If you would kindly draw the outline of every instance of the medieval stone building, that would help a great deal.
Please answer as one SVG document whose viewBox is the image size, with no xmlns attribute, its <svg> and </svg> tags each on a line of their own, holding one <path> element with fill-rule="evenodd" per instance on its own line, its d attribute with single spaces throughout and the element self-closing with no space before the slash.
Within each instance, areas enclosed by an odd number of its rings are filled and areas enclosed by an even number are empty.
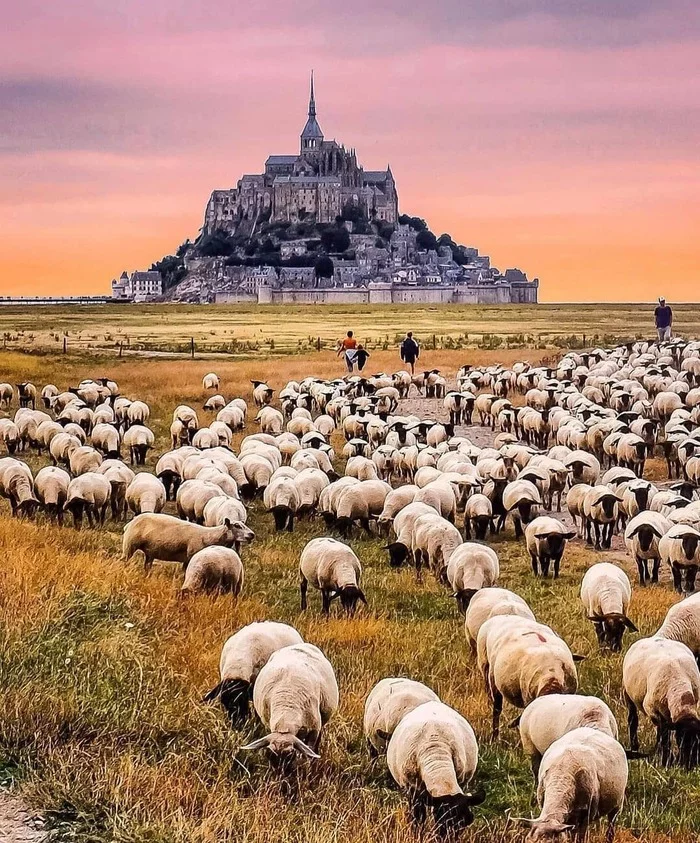
<svg viewBox="0 0 700 843">
<path fill-rule="evenodd" d="M 398 195 L 390 167 L 379 171 L 366 171 L 358 164 L 355 150 L 346 148 L 334 140 L 326 140 L 317 119 L 313 77 L 312 73 L 308 117 L 300 137 L 300 152 L 295 155 L 272 155 L 267 158 L 264 174 L 244 175 L 235 188 L 213 191 L 206 207 L 203 231 L 210 232 L 218 229 L 234 233 L 243 222 L 252 228 L 262 220 L 291 221 L 312 217 L 319 223 L 332 223 L 348 205 L 361 208 L 368 218 L 396 223 L 398 216 Z"/>
</svg>

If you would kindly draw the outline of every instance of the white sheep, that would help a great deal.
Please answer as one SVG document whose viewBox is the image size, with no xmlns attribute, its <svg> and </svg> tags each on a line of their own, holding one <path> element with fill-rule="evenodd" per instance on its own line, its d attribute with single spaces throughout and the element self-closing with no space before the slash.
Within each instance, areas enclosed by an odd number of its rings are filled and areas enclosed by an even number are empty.
<svg viewBox="0 0 700 843">
<path fill-rule="evenodd" d="M 478 763 L 478 746 L 474 732 L 468 721 L 453 709 L 439 701 L 431 701 L 418 706 L 404 716 L 399 722 L 390 738 L 387 750 L 387 765 L 394 780 L 407 794 L 413 820 L 416 824 L 423 824 L 430 806 L 439 833 L 443 836 L 456 832 L 473 822 L 472 807 L 484 801 L 484 794 L 464 790 L 475 774 Z"/>
<path fill-rule="evenodd" d="M 193 555 L 186 566 L 184 581 L 180 591 L 182 596 L 204 592 L 230 592 L 235 598 L 239 595 L 242 589 L 244 581 L 244 570 L 240 557 L 236 551 L 231 548 L 216 546 L 211 546 L 204 548 Z"/>
<path fill-rule="evenodd" d="M 136 475 L 126 489 L 125 498 L 128 509 L 136 515 L 144 513 L 160 513 L 165 506 L 167 497 L 165 488 L 160 479 L 146 472 L 142 472 Z"/>
<path fill-rule="evenodd" d="M 281 648 L 272 654 L 257 676 L 253 691 L 253 702 L 256 713 L 270 733 L 241 749 L 247 750 L 268 749 L 274 759 L 284 764 L 293 761 L 298 754 L 313 758 L 318 758 L 322 729 L 338 708 L 339 696 L 337 681 L 331 664 L 321 651 L 312 644 L 302 643 Z"/>
<path fill-rule="evenodd" d="M 427 567 L 432 570 L 439 581 L 446 582 L 448 565 L 452 554 L 457 547 L 462 544 L 463 539 L 458 529 L 452 524 L 435 512 L 419 516 L 414 523 L 411 539 L 411 550 L 416 571 L 417 580 L 421 582 L 423 566 Z"/>
<path fill-rule="evenodd" d="M 510 513 L 514 523 L 516 540 L 523 536 L 522 524 L 527 524 L 532 520 L 533 510 L 542 504 L 540 492 L 534 484 L 527 480 L 515 480 L 505 486 L 502 496 L 503 509 L 498 528 L 499 532 L 504 527 L 507 514 Z"/>
<path fill-rule="evenodd" d="M 269 484 L 264 490 L 263 501 L 267 510 L 272 512 L 275 524 L 275 529 L 279 531 L 286 530 L 292 533 L 294 524 L 294 518 L 301 505 L 301 499 L 295 479 L 281 476 L 272 478 Z"/>
<path fill-rule="evenodd" d="M 615 652 L 621 652 L 623 635 L 626 629 L 636 633 L 637 629 L 628 616 L 628 610 L 631 599 L 632 591 L 628 577 L 622 569 L 610 563 L 603 562 L 592 565 L 586 572 L 581 582 L 580 597 L 588 620 L 593 622 L 599 646 Z"/>
<path fill-rule="evenodd" d="M 203 389 L 208 390 L 218 390 L 220 387 L 220 379 L 218 375 L 214 373 L 208 373 L 203 377 L 202 384 Z"/>
<path fill-rule="evenodd" d="M 477 657 L 480 670 L 485 679 L 486 689 L 493 706 L 492 733 L 494 738 L 498 737 L 500 716 L 504 699 L 517 707 L 524 708 L 537 697 L 553 693 L 576 693 L 578 681 L 574 657 L 565 642 L 547 626 L 521 617 L 511 616 L 493 616 L 482 624 L 477 639 Z"/>
<path fill-rule="evenodd" d="M 370 533 L 370 519 L 379 517 L 383 509 L 386 498 L 391 490 L 391 486 L 380 479 L 372 479 L 348 486 L 341 492 L 337 500 L 336 513 L 336 527 L 342 535 L 348 535 L 354 523 L 359 523 L 366 531 Z"/>
<path fill-rule="evenodd" d="M 102 455 L 91 446 L 82 446 L 70 452 L 69 461 L 70 470 L 72 475 L 77 476 L 90 472 L 94 472 L 98 470 L 103 460 Z"/>
<path fill-rule="evenodd" d="M 533 774 L 537 778 L 542 757 L 549 747 L 561 737 L 574 729 L 585 727 L 593 728 L 610 735 L 614 739 L 618 740 L 618 724 L 612 712 L 605 702 L 597 697 L 574 694 L 551 694 L 534 699 L 526 708 L 517 720 L 523 750 L 530 760 Z"/>
<path fill-rule="evenodd" d="M 129 450 L 131 465 L 145 465 L 147 453 L 154 445 L 155 441 L 155 437 L 152 431 L 147 427 L 141 424 L 134 424 L 128 428 L 123 437 L 123 444 Z"/>
<path fill-rule="evenodd" d="M 495 587 L 478 591 L 470 602 L 465 615 L 465 634 L 472 652 L 476 653 L 476 645 L 480 628 L 490 617 L 511 615 L 529 619 L 535 621 L 535 616 L 525 600 L 518 595 L 506 589 Z"/>
<path fill-rule="evenodd" d="M 34 488 L 37 499 L 50 518 L 55 518 L 62 527 L 63 524 L 63 508 L 67 498 L 67 493 L 71 478 L 67 471 L 53 466 L 48 466 L 41 469 L 37 474 L 34 481 Z"/>
<path fill-rule="evenodd" d="M 492 548 L 482 544 L 470 542 L 465 542 L 457 546 L 449 556 L 446 574 L 448 582 L 461 612 L 465 614 L 473 597 L 480 589 L 489 588 L 496 584 L 499 574 L 499 563 L 498 556 Z"/>
<path fill-rule="evenodd" d="M 75 529 L 81 529 L 83 516 L 86 515 L 90 528 L 98 524 L 104 524 L 107 510 L 111 497 L 111 486 L 107 478 L 94 472 L 88 472 L 72 479 L 68 487 L 64 510 L 72 512 Z"/>
<path fill-rule="evenodd" d="M 539 768 L 537 793 L 540 815 L 535 819 L 518 818 L 519 823 L 532 829 L 526 842 L 541 840 L 558 840 L 561 834 L 567 831 L 575 831 L 578 840 L 585 839 L 589 824 L 602 816 L 608 820 L 606 843 L 613 843 L 616 818 L 623 806 L 628 777 L 628 764 L 625 750 L 614 737 L 595 728 L 581 727 L 568 732 L 553 743 L 544 754 Z"/>
<path fill-rule="evenodd" d="M 303 639 L 296 629 L 286 624 L 272 621 L 250 623 L 228 638 L 223 646 L 220 659 L 220 682 L 204 698 L 205 703 L 220 699 L 222 705 L 234 722 L 239 722 L 247 715 L 254 685 L 260 671 L 273 653 L 284 647 L 303 643 Z"/>
<path fill-rule="evenodd" d="M 328 537 L 320 537 L 308 542 L 301 553 L 299 570 L 300 578 L 301 610 L 307 609 L 307 592 L 309 583 L 321 591 L 323 612 L 328 616 L 332 600 L 339 598 L 344 610 L 350 615 L 354 614 L 358 601 L 368 604 L 360 585 L 362 573 L 361 563 L 352 549 L 344 543 Z"/>
<path fill-rule="evenodd" d="M 692 651 L 682 642 L 659 637 L 640 639 L 628 649 L 623 662 L 622 680 L 628 711 L 628 723 L 631 750 L 639 751 L 638 732 L 638 710 L 642 710 L 656 726 L 657 734 L 656 748 L 660 751 L 662 764 L 667 765 L 671 762 L 671 734 L 675 731 L 680 763 L 688 769 L 697 763 L 698 735 L 700 731 L 700 717 L 697 709 L 700 699 L 700 673 Z"/>
<path fill-rule="evenodd" d="M 102 474 L 108 481 L 111 487 L 110 500 L 112 516 L 115 520 L 125 517 L 127 508 L 126 495 L 127 488 L 136 476 L 132 470 L 119 460 L 108 459 L 102 462 L 96 472 Z"/>
<path fill-rule="evenodd" d="M 595 543 L 595 550 L 607 549 L 611 547 L 613 531 L 619 517 L 619 505 L 622 499 L 607 486 L 600 485 L 591 487 L 585 494 L 583 500 L 583 511 L 586 541 L 590 544 Z"/>
<path fill-rule="evenodd" d="M 147 513 L 135 517 L 124 529 L 122 544 L 123 560 L 127 563 L 138 550 L 143 553 L 146 572 L 151 571 L 154 559 L 177 562 L 185 566 L 196 552 L 205 547 L 216 545 L 238 549 L 242 543 L 251 541 L 254 537 L 254 532 L 243 523 L 226 520 L 222 526 L 206 527 L 182 521 L 170 515 Z"/>
<path fill-rule="evenodd" d="M 391 524 L 396 515 L 406 506 L 414 501 L 419 489 L 416 485 L 407 484 L 391 490 L 386 496 L 383 507 L 377 522 L 380 535 L 387 535 Z"/>
<path fill-rule="evenodd" d="M 643 511 L 629 521 L 625 530 L 624 538 L 628 552 L 637 564 L 640 585 L 645 585 L 651 579 L 651 583 L 657 583 L 659 578 L 659 570 L 661 558 L 659 550 L 659 541 L 663 535 L 671 529 L 672 524 L 662 513 Z M 653 563 L 652 572 L 650 577 L 648 565 L 649 560 Z"/>
<path fill-rule="evenodd" d="M 549 516 L 539 516 L 528 524 L 525 531 L 526 547 L 531 559 L 532 569 L 535 576 L 541 575 L 546 578 L 549 574 L 550 563 L 553 563 L 553 578 L 556 579 L 559 575 L 560 564 L 568 540 L 575 538 L 576 531 L 568 531 L 559 520 Z"/>
<path fill-rule="evenodd" d="M 203 525 L 204 519 L 204 507 L 209 500 L 214 497 L 224 496 L 225 492 L 216 484 L 198 479 L 184 481 L 178 489 L 176 500 L 177 510 L 179 518 Z"/>
<path fill-rule="evenodd" d="M 420 705 L 427 702 L 440 702 L 436 693 L 422 683 L 407 678 L 384 678 L 375 685 L 367 697 L 365 704 L 363 722 L 363 730 L 370 755 L 375 758 L 380 752 L 385 752 L 391 737 L 402 718 Z"/>
<path fill-rule="evenodd" d="M 210 527 L 223 525 L 227 519 L 232 522 L 239 521 L 245 523 L 247 520 L 247 511 L 244 505 L 240 500 L 226 496 L 212 497 L 205 505 L 203 514 L 204 516 L 204 526 Z"/>
<path fill-rule="evenodd" d="M 655 636 L 682 642 L 692 651 L 700 665 L 700 594 L 696 593 L 687 597 L 680 602 L 670 607 L 662 624 Z"/>
<path fill-rule="evenodd" d="M 659 541 L 659 554 L 662 560 L 670 566 L 673 578 L 675 590 L 679 593 L 692 593 L 695 589 L 695 582 L 700 561 L 700 531 L 687 524 L 674 524 Z"/>
</svg>

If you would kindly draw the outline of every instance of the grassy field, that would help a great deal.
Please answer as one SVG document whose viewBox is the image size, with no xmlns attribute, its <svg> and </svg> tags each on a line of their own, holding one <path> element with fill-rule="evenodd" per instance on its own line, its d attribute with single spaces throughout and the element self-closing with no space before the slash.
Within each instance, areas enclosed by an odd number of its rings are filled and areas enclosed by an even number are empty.
<svg viewBox="0 0 700 843">
<path fill-rule="evenodd" d="M 465 840 L 521 841 L 524 833 L 506 820 L 506 813 L 532 815 L 532 778 L 513 731 L 505 729 L 498 744 L 489 744 L 490 711 L 481 680 L 466 647 L 461 620 L 453 601 L 430 577 L 419 587 L 408 570 L 390 571 L 379 540 L 364 537 L 350 541 L 363 563 L 369 608 L 348 621 L 337 614 L 323 621 L 316 593 L 306 614 L 298 609 L 297 563 L 303 543 L 325 532 L 321 521 L 303 521 L 294 535 L 272 535 L 272 519 L 255 502 L 249 520 L 258 538 L 244 553 L 246 580 L 242 599 L 196 597 L 183 603 L 176 598 L 182 572 L 160 563 L 148 579 L 139 565 L 120 562 L 120 523 L 93 531 L 55 530 L 43 523 L 14 522 L 4 501 L 0 507 L 0 733 L 0 770 L 36 808 L 46 812 L 60 839 L 141 843 L 208 843 L 212 841 L 358 843 L 430 840 L 409 828 L 403 797 L 391 784 L 382 761 L 370 762 L 361 736 L 363 701 L 374 683 L 385 676 L 406 675 L 425 682 L 472 721 L 480 741 L 481 757 L 477 778 L 489 794 Z M 282 786 L 262 757 L 238 752 L 240 746 L 262 732 L 253 718 L 242 732 L 232 731 L 219 708 L 202 705 L 201 696 L 218 681 L 219 650 L 226 638 L 243 624 L 259 619 L 287 620 L 327 653 L 337 672 L 341 691 L 340 710 L 325 732 L 322 760 L 303 770 L 289 789 Z M 339 374 L 339 362 L 329 353 L 206 362 L 35 355 L 0 352 L 0 380 L 54 382 L 64 387 L 88 376 L 113 375 L 125 394 L 149 401 L 160 453 L 167 448 L 167 429 L 175 403 L 202 404 L 201 376 L 212 367 L 220 374 L 225 396 L 250 395 L 249 377 L 267 378 L 278 389 L 291 377 Z M 626 742 L 620 683 L 622 656 L 599 654 L 591 624 L 584 619 L 577 595 L 583 571 L 599 557 L 576 541 L 568 549 L 560 582 L 534 581 L 524 549 L 509 533 L 496 543 L 503 569 L 500 584 L 524 595 L 541 621 L 551 624 L 585 660 L 580 666 L 580 690 L 601 695 L 614 709 Z M 700 829 L 699 776 L 641 761 L 632 763 L 627 805 L 620 819 L 619 841 L 695 840 Z M 675 598 L 667 580 L 662 586 L 635 590 L 630 614 L 644 636 L 655 630 Z M 517 351 L 439 350 L 426 354 L 426 363 L 453 373 L 462 362 L 481 363 L 538 357 Z M 396 368 L 396 351 L 377 351 L 371 369 Z M 653 732 L 643 721 L 642 746 L 651 747 Z M 604 555 L 623 562 L 631 577 L 630 561 L 614 553 Z M 219 313 L 211 307 L 191 314 Z M 516 715 L 506 708 L 504 722 Z M 29 459 L 35 469 L 45 461 Z"/>
<path fill-rule="evenodd" d="M 604 344 L 653 335 L 652 305 L 640 304 L 573 305 L 544 304 L 533 306 L 282 306 L 190 306 L 178 305 L 132 306 L 0 307 L 0 335 L 7 350 L 61 351 L 65 340 L 69 353 L 101 352 L 113 355 L 137 351 L 188 354 L 193 337 L 198 354 L 249 355 L 253 353 L 278 354 L 304 353 L 320 343 L 323 348 L 331 348 L 348 329 L 354 329 L 359 339 L 371 349 L 396 347 L 402 334 L 412 329 L 425 346 L 434 345 L 438 348 L 485 347 L 539 348 Z M 700 304 L 676 306 L 676 331 L 687 335 L 700 336 Z"/>
</svg>

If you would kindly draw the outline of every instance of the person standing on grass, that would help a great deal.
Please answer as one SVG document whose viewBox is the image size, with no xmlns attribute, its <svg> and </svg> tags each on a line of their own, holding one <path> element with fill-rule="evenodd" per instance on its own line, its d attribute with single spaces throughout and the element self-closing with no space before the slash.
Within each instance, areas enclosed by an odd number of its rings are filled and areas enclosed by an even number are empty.
<svg viewBox="0 0 700 843">
<path fill-rule="evenodd" d="M 657 331 L 659 341 L 671 340 L 671 334 L 673 318 L 673 313 L 671 307 L 667 305 L 664 296 L 658 298 L 659 303 L 654 312 L 655 320 L 655 324 Z"/>
<path fill-rule="evenodd" d="M 356 359 L 357 342 L 354 337 L 353 331 L 348 331 L 346 336 L 339 344 L 337 356 L 344 354 L 347 370 L 349 373 L 353 372 Z"/>
<path fill-rule="evenodd" d="M 356 356 L 355 358 L 359 372 L 363 370 L 367 360 L 370 356 L 369 352 L 368 352 L 361 343 L 357 347 Z"/>
<path fill-rule="evenodd" d="M 400 345 L 400 353 L 401 359 L 410 369 L 410 373 L 414 375 L 414 365 L 419 356 L 420 350 L 417 341 L 413 338 L 413 334 L 410 330 Z"/>
</svg>

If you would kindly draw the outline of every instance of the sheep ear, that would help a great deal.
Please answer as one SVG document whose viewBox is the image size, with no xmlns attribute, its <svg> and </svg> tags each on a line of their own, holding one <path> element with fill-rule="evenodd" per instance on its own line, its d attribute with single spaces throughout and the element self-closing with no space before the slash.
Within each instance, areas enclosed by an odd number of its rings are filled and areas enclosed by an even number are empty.
<svg viewBox="0 0 700 843">
<path fill-rule="evenodd" d="M 225 518 L 224 523 L 225 526 L 230 529 L 232 527 L 232 523 L 230 519 L 229 518 Z"/>
<path fill-rule="evenodd" d="M 368 606 L 368 602 L 364 593 L 360 588 L 359 593 L 359 600 L 366 606 Z"/>
<path fill-rule="evenodd" d="M 320 759 L 320 755 L 314 751 L 306 744 L 297 737 L 295 736 L 293 739 L 293 743 L 296 749 L 300 752 L 305 756 L 312 759 Z"/>
<path fill-rule="evenodd" d="M 586 657 L 582 655 L 578 654 L 572 654 L 572 658 L 574 662 L 580 662 L 586 660 Z"/>
<path fill-rule="evenodd" d="M 385 741 L 389 741 L 391 738 L 391 733 L 388 732 L 384 730 L 378 729 L 376 732 L 377 736 L 381 738 L 381 739 Z"/>
<path fill-rule="evenodd" d="M 477 791 L 464 793 L 469 800 L 469 804 L 474 806 L 482 804 L 486 798 L 486 794 L 483 788 L 479 788 Z"/>
<path fill-rule="evenodd" d="M 566 539 L 569 540 L 576 538 L 577 533 L 574 531 L 569 531 L 565 533 L 563 533 L 563 534 Z"/>
<path fill-rule="evenodd" d="M 638 632 L 638 628 L 635 625 L 629 618 L 625 618 L 624 621 L 625 625 L 627 629 L 633 632 Z"/>
<path fill-rule="evenodd" d="M 514 729 L 519 727 L 522 715 L 519 715 L 509 724 L 509 728 Z"/>
<path fill-rule="evenodd" d="M 256 740 L 249 744 L 241 747 L 241 750 L 248 751 L 262 749 L 270 745 L 271 735 L 268 735 Z"/>
<path fill-rule="evenodd" d="M 214 701 L 219 698 L 223 689 L 223 682 L 221 682 L 208 692 L 202 699 L 202 703 L 209 703 Z"/>
</svg>

